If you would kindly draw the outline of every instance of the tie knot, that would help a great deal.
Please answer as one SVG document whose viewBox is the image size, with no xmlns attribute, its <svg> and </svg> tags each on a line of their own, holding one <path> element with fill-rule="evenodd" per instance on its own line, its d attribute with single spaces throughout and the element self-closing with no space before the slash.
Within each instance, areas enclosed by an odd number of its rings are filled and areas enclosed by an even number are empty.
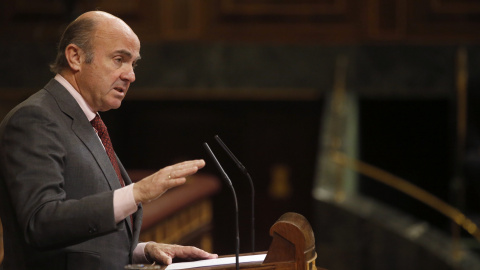
<svg viewBox="0 0 480 270">
<path fill-rule="evenodd" d="M 98 114 L 97 114 L 93 120 L 91 122 L 92 126 L 96 129 L 99 134 L 99 135 L 103 135 L 106 131 L 107 129 L 104 123 Z"/>
</svg>

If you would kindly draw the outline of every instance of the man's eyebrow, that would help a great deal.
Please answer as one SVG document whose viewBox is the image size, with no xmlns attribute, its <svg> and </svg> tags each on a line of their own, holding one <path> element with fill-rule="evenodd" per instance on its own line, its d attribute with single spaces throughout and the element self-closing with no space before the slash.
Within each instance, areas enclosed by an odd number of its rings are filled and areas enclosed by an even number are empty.
<svg viewBox="0 0 480 270">
<path fill-rule="evenodd" d="M 122 54 L 130 58 L 134 57 L 133 56 L 132 53 L 126 50 L 122 49 L 120 50 L 115 51 L 116 54 Z M 137 61 L 141 59 L 141 58 L 140 54 L 135 60 Z"/>
</svg>

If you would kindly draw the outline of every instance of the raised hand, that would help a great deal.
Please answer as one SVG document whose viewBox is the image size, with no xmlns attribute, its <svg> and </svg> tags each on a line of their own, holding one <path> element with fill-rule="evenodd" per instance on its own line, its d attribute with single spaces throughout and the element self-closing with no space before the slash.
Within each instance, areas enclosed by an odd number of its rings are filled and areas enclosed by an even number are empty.
<svg viewBox="0 0 480 270">
<path fill-rule="evenodd" d="M 186 177 L 195 173 L 206 165 L 205 164 L 204 160 L 191 160 L 168 166 L 145 178 L 136 183 L 135 184 L 133 190 L 136 203 L 146 203 L 156 199 L 169 189 L 181 185 L 185 183 Z"/>
</svg>

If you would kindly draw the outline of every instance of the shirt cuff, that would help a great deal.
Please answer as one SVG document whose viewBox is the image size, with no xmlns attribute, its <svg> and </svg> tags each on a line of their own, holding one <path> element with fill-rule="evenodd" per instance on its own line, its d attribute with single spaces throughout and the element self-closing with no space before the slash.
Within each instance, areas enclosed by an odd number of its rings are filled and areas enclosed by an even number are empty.
<svg viewBox="0 0 480 270">
<path fill-rule="evenodd" d="M 133 252 L 133 263 L 136 264 L 146 264 L 153 263 L 147 260 L 145 253 L 145 248 L 148 242 L 141 242 L 140 244 L 139 242 Z"/>
<path fill-rule="evenodd" d="M 136 212 L 138 210 L 138 206 L 135 202 L 133 193 L 133 189 L 134 183 L 121 188 L 114 191 L 114 210 L 115 222 L 117 223 Z"/>
</svg>

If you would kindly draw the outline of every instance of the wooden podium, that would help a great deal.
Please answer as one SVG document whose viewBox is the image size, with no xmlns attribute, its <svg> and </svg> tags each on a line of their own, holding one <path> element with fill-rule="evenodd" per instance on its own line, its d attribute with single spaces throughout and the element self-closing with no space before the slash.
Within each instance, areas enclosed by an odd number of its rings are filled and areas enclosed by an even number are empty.
<svg viewBox="0 0 480 270">
<path fill-rule="evenodd" d="M 297 213 L 290 212 L 282 215 L 270 229 L 270 236 L 273 238 L 265 259 L 261 265 L 254 267 L 256 269 L 273 269 L 316 270 L 315 260 L 317 256 L 315 248 L 315 240 L 313 231 L 309 223 L 305 217 Z"/>
<path fill-rule="evenodd" d="M 270 246 L 264 261 L 260 263 L 258 262 L 240 263 L 240 269 L 257 270 L 317 270 L 315 263 L 316 256 L 314 235 L 310 225 L 306 218 L 299 214 L 290 212 L 282 215 L 270 229 L 270 234 L 273 238 Z M 233 264 L 194 268 L 201 270 L 235 270 L 237 265 Z M 258 255 L 266 252 L 258 252 Z M 226 257 L 235 256 L 235 255 L 224 256 Z M 252 255 L 250 254 L 240 254 L 243 255 Z"/>
</svg>

